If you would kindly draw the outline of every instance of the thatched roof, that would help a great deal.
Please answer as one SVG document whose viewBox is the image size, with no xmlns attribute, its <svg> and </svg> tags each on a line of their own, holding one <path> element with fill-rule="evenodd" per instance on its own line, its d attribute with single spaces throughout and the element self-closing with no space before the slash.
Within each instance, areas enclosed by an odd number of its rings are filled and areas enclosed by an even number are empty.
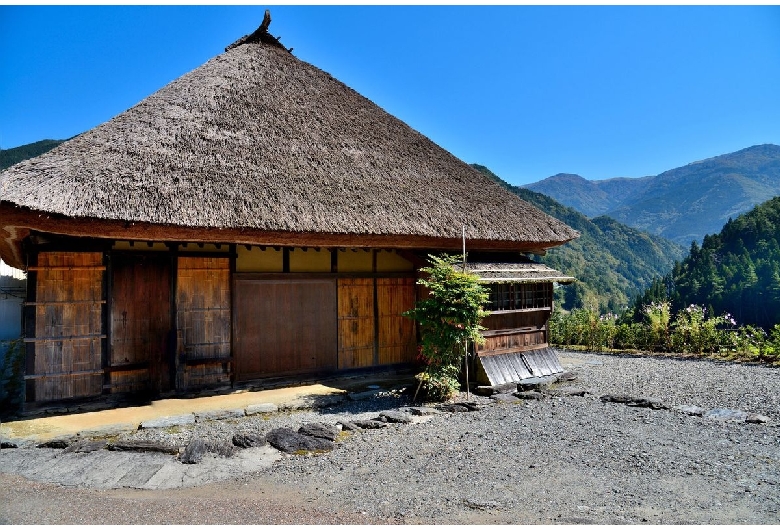
<svg viewBox="0 0 780 530">
<path fill-rule="evenodd" d="M 476 274 L 483 283 L 528 283 L 551 282 L 566 284 L 576 281 L 574 277 L 568 276 L 543 264 L 534 262 L 510 263 L 473 263 L 467 262 L 466 267 L 467 272 Z"/>
<path fill-rule="evenodd" d="M 521 243 L 542 250 L 578 237 L 577 232 L 525 202 L 320 69 L 300 60 L 283 47 L 248 39 L 173 82 L 116 117 L 38 157 L 13 166 L 0 175 L 0 207 L 22 207 L 34 213 L 82 219 L 129 222 L 189 228 L 355 235 L 404 236 L 459 240 L 464 223 L 469 240 Z"/>
</svg>

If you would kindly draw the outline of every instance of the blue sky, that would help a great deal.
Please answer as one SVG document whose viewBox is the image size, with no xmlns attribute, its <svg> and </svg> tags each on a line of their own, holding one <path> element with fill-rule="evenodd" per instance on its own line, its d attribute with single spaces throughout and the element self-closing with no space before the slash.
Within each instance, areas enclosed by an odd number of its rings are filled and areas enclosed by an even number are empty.
<svg viewBox="0 0 780 530">
<path fill-rule="evenodd" d="M 281 6 L 270 6 L 273 20 L 270 29 L 298 58 L 325 70 L 468 163 L 481 163 L 512 184 L 528 184 L 558 173 L 577 173 L 588 179 L 653 175 L 691 162 L 763 143 L 780 144 L 780 6 L 691 6 Z M 9 148 L 47 138 L 64 139 L 101 124 L 222 51 L 229 44 L 258 27 L 266 6 L 0 6 L 0 148 Z"/>
</svg>

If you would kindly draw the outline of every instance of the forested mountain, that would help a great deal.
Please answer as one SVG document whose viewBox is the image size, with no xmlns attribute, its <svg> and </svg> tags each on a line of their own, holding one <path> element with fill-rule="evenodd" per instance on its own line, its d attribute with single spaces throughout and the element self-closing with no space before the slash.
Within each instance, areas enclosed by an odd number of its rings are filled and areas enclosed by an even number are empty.
<svg viewBox="0 0 780 530">
<path fill-rule="evenodd" d="M 715 233 L 721 229 L 728 219 L 750 210 L 754 206 L 780 194 L 780 145 L 765 144 L 693 163 L 654 176 L 633 179 L 625 178 L 589 181 L 576 175 L 559 174 L 525 187 L 549 196 L 590 216 L 607 215 L 627 225 L 665 237 L 687 247 L 691 241 L 701 242 L 705 234 Z"/>
<path fill-rule="evenodd" d="M 775 197 L 733 220 L 729 220 L 718 235 L 706 235 L 700 248 L 694 241 L 687 259 L 675 265 L 671 273 L 660 279 L 655 280 L 652 285 L 636 303 L 635 312 L 651 301 L 667 298 L 672 302 L 673 309 L 678 310 L 692 304 L 708 308 L 717 316 L 728 312 L 741 324 L 753 324 L 767 329 L 780 322 L 780 197 Z"/>
<path fill-rule="evenodd" d="M 9 149 L 0 150 L 0 171 L 1 171 L 21 161 L 38 156 L 52 149 L 62 143 L 64 140 L 43 140 L 36 142 Z"/>
<path fill-rule="evenodd" d="M 676 261 L 682 259 L 684 248 L 663 238 L 629 227 L 605 216 L 590 219 L 574 209 L 563 205 L 548 196 L 508 184 L 484 166 L 471 164 L 478 170 L 490 176 L 525 200 L 533 204 L 546 213 L 564 222 L 581 233 L 580 238 L 551 250 L 539 261 L 577 278 L 577 282 L 562 289 L 564 299 L 560 300 L 565 310 L 590 305 L 602 311 L 620 311 L 627 307 L 655 278 L 667 273 Z"/>
</svg>

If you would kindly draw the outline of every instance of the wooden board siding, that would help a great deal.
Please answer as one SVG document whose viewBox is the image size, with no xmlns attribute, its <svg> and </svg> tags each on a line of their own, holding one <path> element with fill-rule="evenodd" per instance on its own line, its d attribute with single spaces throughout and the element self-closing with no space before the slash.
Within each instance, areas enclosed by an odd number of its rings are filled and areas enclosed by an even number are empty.
<svg viewBox="0 0 780 530">
<path fill-rule="evenodd" d="M 234 283 L 233 307 L 234 323 L 234 360 L 237 380 L 249 380 L 269 376 L 330 371 L 337 368 L 337 283 L 335 278 L 311 279 L 259 279 L 237 274 Z"/>
<path fill-rule="evenodd" d="M 28 354 L 26 376 L 28 388 L 27 401 L 47 401 L 98 395 L 102 393 L 103 378 L 102 361 L 102 340 L 105 336 L 103 328 L 103 286 L 105 267 L 103 263 L 103 254 L 99 252 L 82 253 L 72 252 L 40 252 L 37 257 L 37 265 L 29 268 L 35 279 L 35 300 L 28 302 L 28 314 L 34 314 L 34 333 L 27 332 Z"/>
<path fill-rule="evenodd" d="M 547 346 L 545 331 L 518 331 L 491 333 L 486 332 L 482 334 L 485 338 L 485 343 L 477 347 L 477 352 L 479 356 L 484 356 L 497 355 L 512 351 L 525 351 L 540 347 Z"/>
<path fill-rule="evenodd" d="M 345 369 L 367 367 L 375 364 L 375 323 L 374 278 L 339 278 L 338 284 L 338 369 Z"/>
<path fill-rule="evenodd" d="M 482 333 L 486 340 L 484 344 L 477 346 L 476 351 L 479 356 L 497 355 L 509 352 L 526 351 L 546 346 L 548 341 L 547 332 L 547 323 L 550 313 L 546 308 L 539 310 L 530 310 L 495 312 L 483 319 L 482 325 L 488 329 Z"/>
<path fill-rule="evenodd" d="M 416 303 L 415 296 L 416 291 L 415 278 L 377 278 L 377 296 L 379 339 L 378 347 L 379 351 L 379 364 L 390 364 L 414 362 L 417 354 L 416 326 L 413 319 L 403 316 L 403 312 L 412 309 Z"/>
<path fill-rule="evenodd" d="M 481 325 L 485 327 L 489 330 L 497 330 L 527 328 L 529 327 L 540 328 L 545 327 L 548 319 L 551 313 L 549 309 L 543 309 L 539 310 L 529 310 L 493 312 L 482 320 Z"/>
<path fill-rule="evenodd" d="M 182 389 L 229 382 L 231 370 L 231 320 L 230 257 L 187 257 L 179 256 L 177 265 L 176 298 L 177 350 L 178 357 L 177 388 Z"/>
<path fill-rule="evenodd" d="M 112 265 L 110 356 L 110 384 L 112 392 L 130 392 L 149 390 L 155 393 L 171 390 L 171 363 L 168 339 L 171 328 L 170 293 L 170 257 L 166 254 L 128 254 L 113 254 Z"/>
</svg>

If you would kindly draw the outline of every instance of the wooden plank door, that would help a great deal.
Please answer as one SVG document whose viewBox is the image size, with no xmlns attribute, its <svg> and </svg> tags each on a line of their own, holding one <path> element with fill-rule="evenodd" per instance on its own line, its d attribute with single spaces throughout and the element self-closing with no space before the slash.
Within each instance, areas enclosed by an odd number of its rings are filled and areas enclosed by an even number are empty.
<svg viewBox="0 0 780 530">
<path fill-rule="evenodd" d="M 234 286 L 234 359 L 237 380 L 248 380 L 271 376 L 289 375 L 327 371 L 337 368 L 337 336 L 336 279 L 255 279 L 236 275 Z"/>
<path fill-rule="evenodd" d="M 27 303 L 32 308 L 28 313 L 34 326 L 34 335 L 29 332 L 25 340 L 28 344 L 27 373 L 27 400 L 33 402 L 47 401 L 100 395 L 102 391 L 103 375 L 102 360 L 102 341 L 105 337 L 102 327 L 104 265 L 102 252 L 41 252 L 37 257 L 37 265 L 29 268 L 29 272 L 35 277 L 35 301 Z"/>
<path fill-rule="evenodd" d="M 179 368 L 180 380 L 177 385 L 177 389 L 182 389 L 230 382 L 231 348 L 231 322 L 230 261 L 229 257 L 178 257 L 176 295 L 177 347 L 180 363 Z"/>
<path fill-rule="evenodd" d="M 170 390 L 172 385 L 170 350 L 168 340 L 171 327 L 171 305 L 170 258 L 168 254 L 154 255 L 115 254 L 113 262 L 111 313 L 110 367 L 112 390 L 118 392 L 135 391 L 145 389 L 157 393 Z"/>
<path fill-rule="evenodd" d="M 416 301 L 416 286 L 414 278 L 378 278 L 377 283 L 378 330 L 379 340 L 379 364 L 386 364 L 407 363 L 415 361 L 417 351 L 416 330 L 414 319 L 403 316 L 404 312 L 414 308 Z"/>
<path fill-rule="evenodd" d="M 375 313 L 374 278 L 343 278 L 338 280 L 338 365 L 339 369 L 347 369 L 371 366 L 375 364 Z"/>
</svg>

